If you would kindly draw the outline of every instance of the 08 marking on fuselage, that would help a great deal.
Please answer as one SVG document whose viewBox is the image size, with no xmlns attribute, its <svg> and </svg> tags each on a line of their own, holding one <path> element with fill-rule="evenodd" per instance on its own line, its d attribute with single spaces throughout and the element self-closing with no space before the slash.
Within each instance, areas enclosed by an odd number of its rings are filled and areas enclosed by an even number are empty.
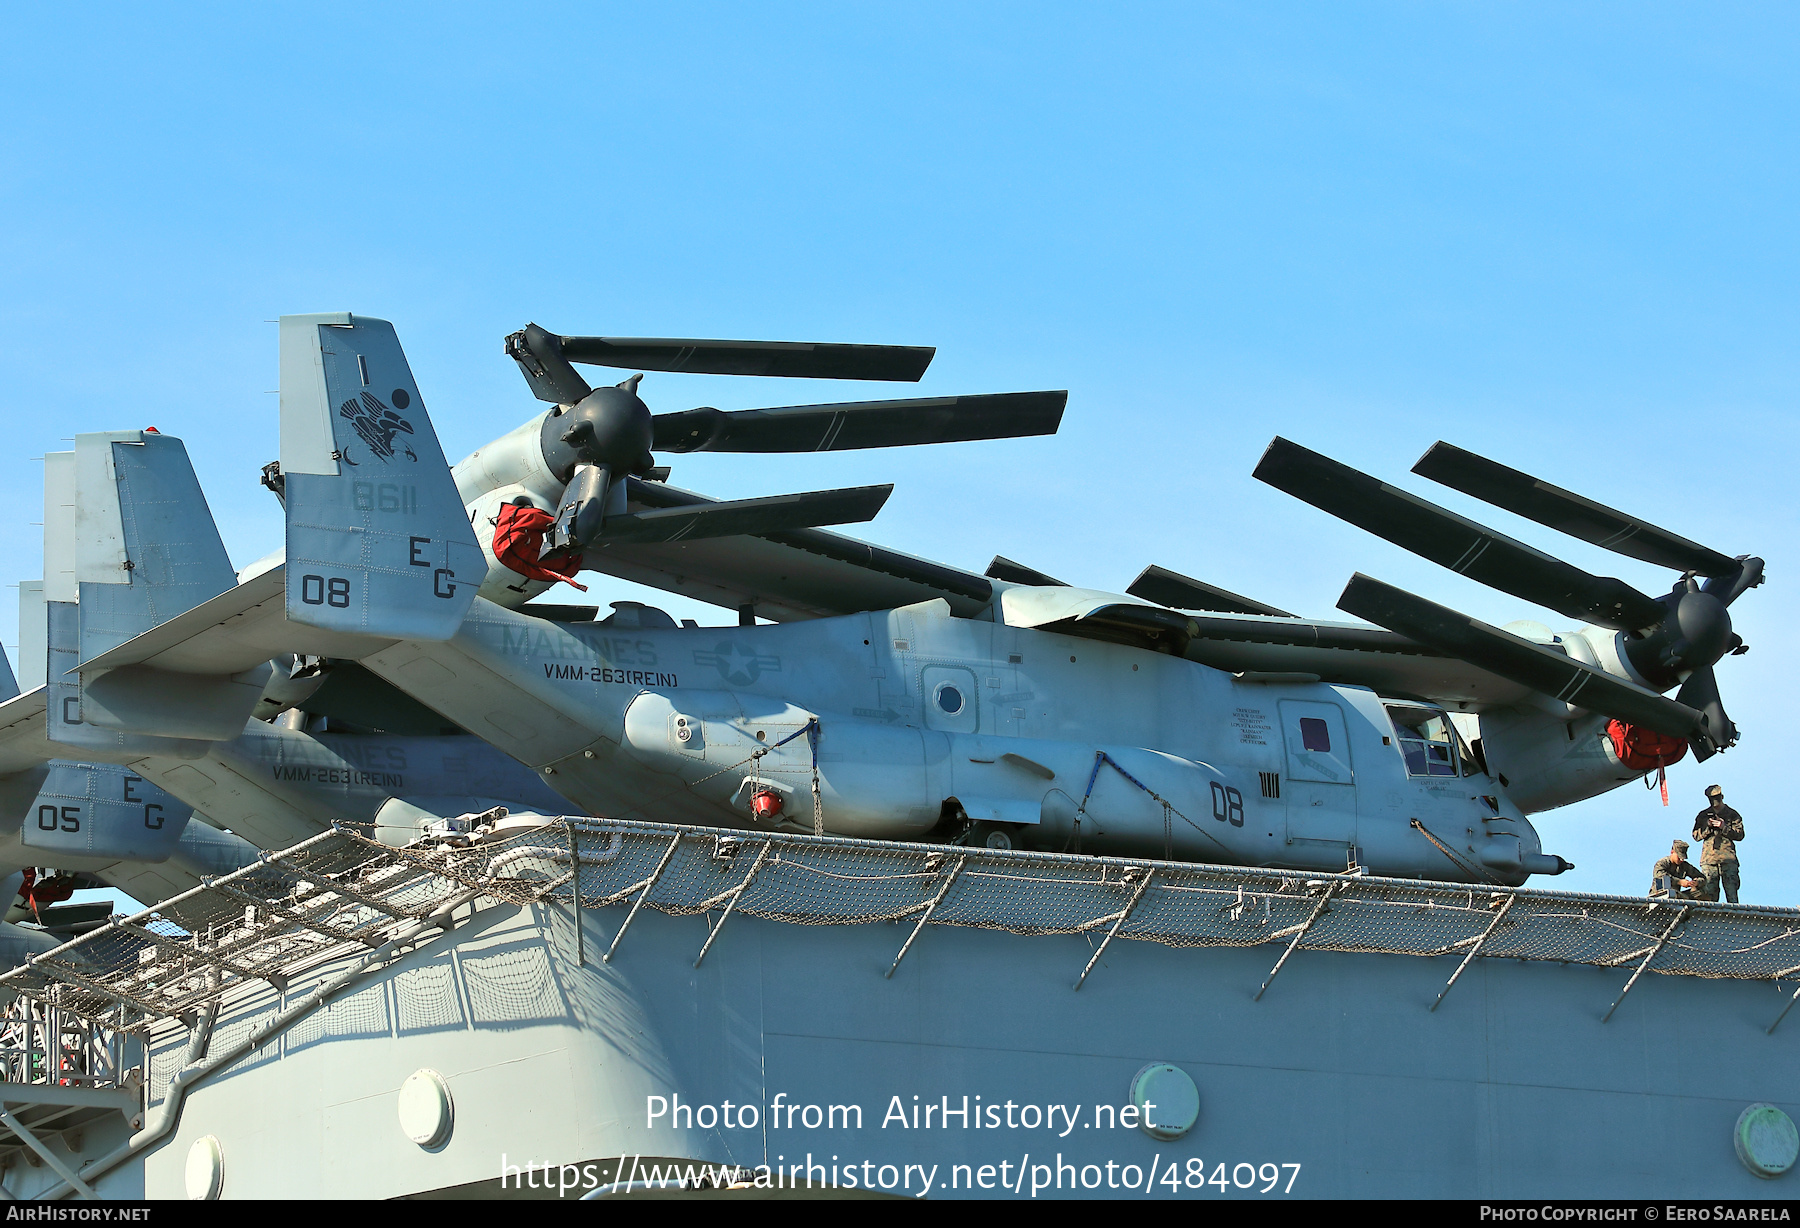
<svg viewBox="0 0 1800 1228">
<path fill-rule="evenodd" d="M 1212 808 L 1212 816 L 1216 821 L 1229 822 L 1232 826 L 1243 827 L 1245 822 L 1243 796 L 1239 789 L 1214 780 L 1211 784 Z"/>
</svg>

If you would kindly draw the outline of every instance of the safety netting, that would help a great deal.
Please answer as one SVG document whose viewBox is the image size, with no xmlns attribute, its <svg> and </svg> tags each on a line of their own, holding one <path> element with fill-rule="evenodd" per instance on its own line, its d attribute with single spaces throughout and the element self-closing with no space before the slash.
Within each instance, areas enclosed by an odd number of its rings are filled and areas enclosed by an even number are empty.
<svg viewBox="0 0 1800 1228">
<path fill-rule="evenodd" d="M 1689 976 L 1771 980 L 1800 977 L 1800 914 L 1798 910 L 1196 864 L 592 819 L 562 819 L 527 828 L 457 835 L 397 850 L 347 829 L 334 829 L 128 918 L 119 917 L 0 976 L 0 987 L 127 1030 L 193 1011 L 239 984 L 258 980 L 282 990 L 309 968 L 435 928 L 449 928 L 456 909 L 545 902 L 620 910 L 615 943 L 639 910 L 709 917 L 713 934 L 734 914 L 805 926 L 885 922 L 984 928 L 1024 935 L 1087 934 L 1180 947 L 1282 945 L 1290 949 L 1554 961 Z"/>
<path fill-rule="evenodd" d="M 162 1019 L 189 1015 L 240 985 L 257 981 L 281 990 L 311 969 L 392 943 L 396 935 L 449 927 L 451 909 L 486 902 L 530 903 L 550 888 L 553 875 L 538 877 L 546 865 L 554 869 L 556 852 L 538 847 L 546 828 L 463 848 L 393 850 L 349 829 L 335 828 L 193 889 L 136 914 L 117 917 L 0 975 L 0 988 L 122 1031 L 140 1030 Z M 558 822 L 552 834 L 567 841 L 568 829 Z"/>
<path fill-rule="evenodd" d="M 781 922 L 828 925 L 907 920 L 1035 934 L 1114 933 L 1114 937 L 1179 946 L 1252 946 L 1296 939 L 1306 949 L 1436 956 L 1478 948 L 1482 956 L 1614 966 L 1657 955 L 1650 970 L 1673 974 L 1770 980 L 1800 974 L 1800 910 L 1643 898 L 1198 864 L 586 820 L 566 820 L 578 846 L 580 897 L 585 906 L 636 904 L 674 915 L 732 910 Z"/>
</svg>

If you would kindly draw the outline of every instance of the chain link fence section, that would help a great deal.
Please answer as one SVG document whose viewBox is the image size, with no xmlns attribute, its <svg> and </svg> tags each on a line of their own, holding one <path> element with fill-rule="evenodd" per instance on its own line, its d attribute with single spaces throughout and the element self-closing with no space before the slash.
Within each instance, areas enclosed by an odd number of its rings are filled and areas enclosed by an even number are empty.
<svg viewBox="0 0 1800 1228">
<path fill-rule="evenodd" d="M 925 924 L 1001 930 L 1021 935 L 1088 934 L 1181 947 L 1282 945 L 1285 956 L 1298 949 L 1554 961 L 1688 976 L 1800 981 L 1800 911 L 1207 865 L 574 818 L 478 837 L 393 849 L 347 828 L 335 828 L 130 917 L 119 917 L 0 976 L 0 988 L 116 1031 L 142 1031 L 157 1020 L 188 1016 L 247 981 L 281 989 L 311 969 L 381 945 L 402 928 L 440 919 L 465 902 L 630 907 L 612 941 L 616 949 L 640 908 L 676 915 L 710 915 L 704 955 L 733 912 L 787 924 L 846 925 L 886 921 L 912 925 L 895 967 Z"/>
</svg>

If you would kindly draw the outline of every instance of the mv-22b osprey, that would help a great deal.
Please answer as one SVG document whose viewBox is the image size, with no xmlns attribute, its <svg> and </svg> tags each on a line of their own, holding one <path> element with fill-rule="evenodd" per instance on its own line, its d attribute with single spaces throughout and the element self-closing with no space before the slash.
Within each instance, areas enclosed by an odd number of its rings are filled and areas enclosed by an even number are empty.
<svg viewBox="0 0 1800 1228">
<path fill-rule="evenodd" d="M 1416 471 L 1594 543 L 1686 573 L 1661 599 L 1578 569 L 1280 438 L 1269 447 L 1256 476 L 1407 548 L 1584 624 L 1559 635 L 1531 622 L 1502 631 L 1358 574 L 1339 606 L 1377 626 L 1313 622 L 1154 566 L 1121 595 L 1073 587 L 1001 558 L 980 576 L 819 529 L 872 515 L 886 488 L 722 502 L 669 486 L 654 454 L 705 449 L 773 453 L 1053 432 L 1062 393 L 651 414 L 634 379 L 595 390 L 570 365 L 849 378 L 918 378 L 929 350 L 559 337 L 533 326 L 507 340 L 533 391 L 552 408 L 450 469 L 394 331 L 387 322 L 343 313 L 281 320 L 281 462 L 266 475 L 286 506 L 285 554 L 222 592 L 82 660 L 64 676 L 77 712 L 123 734 L 200 740 L 236 737 L 266 691 L 271 658 L 348 661 L 535 771 L 572 809 L 603 816 L 1100 853 L 1513 884 L 1570 867 L 1544 851 L 1526 815 L 1605 792 L 1687 752 L 1706 757 L 1737 738 L 1719 700 L 1713 663 L 1742 649 L 1726 607 L 1762 579 L 1760 559 L 1730 558 L 1444 443 L 1428 451 Z M 526 601 L 577 570 L 606 572 L 739 610 L 738 627 L 679 626 L 659 610 L 622 603 L 611 618 Z M 154 773 L 159 786 L 203 811 L 216 799 L 178 768 Z M 121 484 L 98 525 L 131 523 L 132 493 Z"/>
</svg>

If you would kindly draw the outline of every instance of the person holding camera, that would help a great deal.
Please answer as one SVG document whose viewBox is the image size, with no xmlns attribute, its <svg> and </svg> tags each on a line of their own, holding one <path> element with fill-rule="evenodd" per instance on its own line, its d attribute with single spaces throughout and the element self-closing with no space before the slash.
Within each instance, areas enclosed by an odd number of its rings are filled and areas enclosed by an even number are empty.
<svg viewBox="0 0 1800 1228">
<path fill-rule="evenodd" d="M 1743 821 L 1739 813 L 1725 804 L 1722 788 L 1716 784 L 1707 787 L 1708 806 L 1696 816 L 1692 838 L 1702 843 L 1701 865 L 1704 876 L 1701 899 L 1718 902 L 1722 886 L 1728 902 L 1737 904 L 1740 881 L 1736 842 L 1745 839 Z"/>
<path fill-rule="evenodd" d="M 1671 853 L 1655 862 L 1653 869 L 1652 896 L 1697 900 L 1703 898 L 1699 890 L 1705 880 L 1704 870 L 1687 862 L 1688 842 L 1677 839 L 1672 842 Z"/>
</svg>

